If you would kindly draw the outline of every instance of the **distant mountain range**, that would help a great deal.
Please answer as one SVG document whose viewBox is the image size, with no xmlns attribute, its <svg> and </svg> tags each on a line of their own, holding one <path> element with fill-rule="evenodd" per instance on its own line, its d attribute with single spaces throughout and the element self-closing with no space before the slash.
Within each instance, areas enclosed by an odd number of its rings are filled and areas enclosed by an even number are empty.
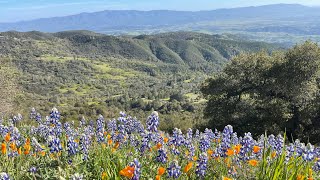
<svg viewBox="0 0 320 180">
<path fill-rule="evenodd" d="M 141 29 L 154 29 L 165 28 L 173 26 L 177 26 L 186 25 L 190 23 L 210 22 L 229 21 L 238 21 L 238 22 L 251 20 L 268 21 L 287 20 L 300 21 L 311 20 L 308 18 L 316 19 L 320 17 L 320 8 L 316 7 L 310 7 L 294 4 L 278 4 L 274 5 L 270 5 L 254 7 L 250 7 L 227 9 L 221 9 L 209 11 L 201 11 L 195 12 L 162 10 L 146 11 L 124 10 L 109 10 L 92 13 L 84 13 L 62 17 L 47 18 L 11 23 L 0 23 L 0 31 L 7 31 L 11 30 L 22 31 L 30 31 L 34 30 L 46 32 L 55 32 L 69 30 L 89 30 L 99 32 L 108 32 L 124 30 L 125 31 L 133 31 Z M 263 27 L 252 29 L 252 31 L 273 31 L 269 29 Z M 286 31 L 291 29 L 282 28 L 281 30 Z"/>
<path fill-rule="evenodd" d="M 309 39 L 320 42 L 320 7 L 309 7 L 297 4 L 276 4 L 254 7 L 248 7 L 228 9 L 221 9 L 209 11 L 199 11 L 195 12 L 162 10 L 146 11 L 124 10 L 109 10 L 91 13 L 84 13 L 62 17 L 47 18 L 11 23 L 0 23 L 0 32 L 13 30 L 26 32 L 31 31 L 54 32 L 74 30 L 87 30 L 105 34 L 116 35 L 131 34 L 129 35 L 152 34 L 156 34 L 165 32 L 182 31 L 190 31 L 214 34 L 230 33 L 249 40 L 265 41 L 272 43 L 281 43 L 291 45 Z"/>
</svg>

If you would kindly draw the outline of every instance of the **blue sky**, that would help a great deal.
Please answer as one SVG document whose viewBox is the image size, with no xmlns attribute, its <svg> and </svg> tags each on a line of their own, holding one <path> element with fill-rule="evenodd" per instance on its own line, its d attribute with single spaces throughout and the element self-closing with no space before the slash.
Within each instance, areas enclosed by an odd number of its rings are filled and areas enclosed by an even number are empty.
<svg viewBox="0 0 320 180">
<path fill-rule="evenodd" d="M 312 6 L 320 6 L 320 0 L 0 0 L 0 22 L 12 22 L 40 18 L 60 16 L 75 14 L 83 12 L 92 12 L 110 9 L 115 10 L 133 9 L 138 10 L 152 10 L 159 9 L 182 10 L 189 10 L 193 11 L 202 10 L 209 10 L 221 8 L 227 8 L 270 4 L 285 3 L 297 3 Z"/>
</svg>

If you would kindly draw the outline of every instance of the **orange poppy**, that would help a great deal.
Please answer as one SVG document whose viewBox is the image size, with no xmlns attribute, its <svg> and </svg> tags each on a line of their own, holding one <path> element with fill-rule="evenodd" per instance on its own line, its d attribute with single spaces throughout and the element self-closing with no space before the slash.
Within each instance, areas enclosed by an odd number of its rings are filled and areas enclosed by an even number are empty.
<svg viewBox="0 0 320 180">
<path fill-rule="evenodd" d="M 234 147 L 234 148 L 236 152 L 236 154 L 239 154 L 241 149 L 241 144 L 239 144 Z"/>
<path fill-rule="evenodd" d="M 9 142 L 11 137 L 10 134 L 10 132 L 6 134 L 5 138 L 4 138 L 6 142 Z"/>
<path fill-rule="evenodd" d="M 229 156 L 235 155 L 234 154 L 234 150 L 230 148 L 228 149 L 227 150 L 226 155 Z"/>
<path fill-rule="evenodd" d="M 101 176 L 101 178 L 102 180 L 106 180 L 107 178 L 107 173 L 105 172 L 103 172 Z"/>
<path fill-rule="evenodd" d="M 44 151 L 40 151 L 41 156 L 45 156 L 46 152 Z"/>
<path fill-rule="evenodd" d="M 222 177 L 223 180 L 233 180 L 230 178 L 226 177 Z"/>
<path fill-rule="evenodd" d="M 164 139 L 165 144 L 166 143 L 167 143 L 169 139 L 166 137 Z"/>
<path fill-rule="evenodd" d="M 254 146 L 253 148 L 253 152 L 256 153 L 258 153 L 259 152 L 261 148 L 258 146 Z"/>
<path fill-rule="evenodd" d="M 157 175 L 161 176 L 165 173 L 166 169 L 163 167 L 159 167 Z"/>
<path fill-rule="evenodd" d="M 271 154 L 271 157 L 274 158 L 275 158 L 277 154 L 274 150 Z"/>
<path fill-rule="evenodd" d="M 16 151 L 17 149 L 17 148 L 14 142 L 13 142 L 8 146 L 10 147 L 12 151 Z"/>
<path fill-rule="evenodd" d="M 120 171 L 120 175 L 124 176 L 128 178 L 133 178 L 134 174 L 134 172 L 135 168 L 130 166 L 128 166 L 126 167 Z"/>
<path fill-rule="evenodd" d="M 19 147 L 18 152 L 19 155 L 23 154 L 22 153 L 22 149 L 23 148 Z"/>
<path fill-rule="evenodd" d="M 193 157 L 193 161 L 197 161 L 198 158 L 195 156 Z"/>
<path fill-rule="evenodd" d="M 118 143 L 117 141 L 113 148 L 115 149 L 119 149 L 118 148 L 120 145 L 119 141 Z"/>
<path fill-rule="evenodd" d="M 194 163 L 190 162 L 185 166 L 184 171 L 186 173 L 192 168 L 193 164 Z"/>
<path fill-rule="evenodd" d="M 30 152 L 31 151 L 25 150 L 24 153 L 26 155 L 28 155 Z"/>
<path fill-rule="evenodd" d="M 308 174 L 309 178 L 308 176 L 308 180 L 313 180 L 313 176 L 312 173 L 313 173 L 312 169 L 309 169 Z"/>
<path fill-rule="evenodd" d="M 108 145 L 111 145 L 113 142 L 110 138 L 108 141 Z"/>
<path fill-rule="evenodd" d="M 6 154 L 7 152 L 7 145 L 4 143 L 2 143 L 1 146 L 1 150 L 2 154 Z"/>
<path fill-rule="evenodd" d="M 249 160 L 249 164 L 252 166 L 257 166 L 258 165 L 258 161 L 256 160 Z"/>
<path fill-rule="evenodd" d="M 208 150 L 207 153 L 210 158 L 214 152 L 213 150 Z"/>
<path fill-rule="evenodd" d="M 157 143 L 156 148 L 159 149 L 163 146 L 162 145 L 161 143 Z"/>
<path fill-rule="evenodd" d="M 27 138 L 26 143 L 26 144 L 30 144 L 30 138 Z"/>
<path fill-rule="evenodd" d="M 23 146 L 26 151 L 30 151 L 31 149 L 31 148 L 30 144 L 27 143 Z"/>
<path fill-rule="evenodd" d="M 297 178 L 297 180 L 304 180 L 305 178 L 306 177 L 302 175 L 298 175 Z"/>
</svg>

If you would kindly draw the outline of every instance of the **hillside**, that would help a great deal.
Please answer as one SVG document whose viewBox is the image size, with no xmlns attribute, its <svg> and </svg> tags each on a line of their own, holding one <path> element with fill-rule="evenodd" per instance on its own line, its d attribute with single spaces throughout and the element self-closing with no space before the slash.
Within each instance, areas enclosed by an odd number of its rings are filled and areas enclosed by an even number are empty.
<svg viewBox="0 0 320 180">
<path fill-rule="evenodd" d="M 319 41 L 318 33 L 320 28 L 319 23 L 320 12 L 318 7 L 309 7 L 296 4 L 275 4 L 272 5 L 226 9 L 221 9 L 209 11 L 195 11 L 197 12 L 160 10 L 148 11 L 122 10 L 109 10 L 91 13 L 83 13 L 69 16 L 38 19 L 34 20 L 10 23 L 0 23 L 0 31 L 8 31 L 12 30 L 21 31 L 33 31 L 54 32 L 72 30 L 89 30 L 101 33 L 110 34 L 148 34 L 177 31 L 189 31 L 215 33 L 232 33 L 248 39 L 271 42 L 280 42 L 289 45 L 308 39 Z"/>
<path fill-rule="evenodd" d="M 11 69 L 16 70 L 18 88 L 21 92 L 17 93 L 14 102 L 23 109 L 35 107 L 41 111 L 45 111 L 55 106 L 64 109 L 63 116 L 75 119 L 78 118 L 78 114 L 91 117 L 101 113 L 112 117 L 121 110 L 132 111 L 145 111 L 138 113 L 142 116 L 152 110 L 157 110 L 165 116 L 167 128 L 182 125 L 172 124 L 177 120 L 192 116 L 189 120 L 189 126 L 194 124 L 201 119 L 200 113 L 193 113 L 200 110 L 203 100 L 199 92 L 199 85 L 209 76 L 221 69 L 230 58 L 242 52 L 254 52 L 264 49 L 269 52 L 280 47 L 271 44 L 234 39 L 230 36 L 212 35 L 188 32 L 167 33 L 152 35 L 128 36 L 110 36 L 87 31 L 73 31 L 53 33 L 31 32 L 11 32 L 0 33 L 0 57 L 11 63 Z"/>
<path fill-rule="evenodd" d="M 213 35 L 187 32 L 167 33 L 146 36 L 144 35 L 128 37 L 122 36 L 110 36 L 87 31 L 71 31 L 54 33 L 28 32 L 24 33 L 11 31 L 9 32 L 0 33 L 2 37 L 0 42 L 2 46 L 0 50 L 0 55 L 5 56 L 11 56 L 18 57 L 25 56 L 29 57 L 54 56 L 64 57 L 65 56 L 79 56 L 87 58 L 102 58 L 111 57 L 116 58 L 135 59 L 152 62 L 160 62 L 175 66 L 180 65 L 189 69 L 200 70 L 211 72 L 218 69 L 231 57 L 242 52 L 257 51 L 261 49 L 271 50 L 275 47 L 269 44 L 257 42 L 238 41 L 228 37 L 229 36 Z"/>
</svg>

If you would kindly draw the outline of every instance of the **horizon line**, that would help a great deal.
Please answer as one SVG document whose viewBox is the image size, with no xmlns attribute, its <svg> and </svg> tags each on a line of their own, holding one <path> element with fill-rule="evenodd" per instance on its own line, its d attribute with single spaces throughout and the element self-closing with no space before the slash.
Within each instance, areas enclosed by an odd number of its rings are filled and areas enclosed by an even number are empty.
<svg viewBox="0 0 320 180">
<path fill-rule="evenodd" d="M 156 9 L 148 10 L 128 9 L 108 9 L 97 11 L 89 12 L 91 11 L 76 13 L 59 16 L 42 17 L 29 19 L 23 20 L 14 21 L 2 22 L 0 20 L 0 24 L 9 24 L 26 22 L 31 21 L 47 19 L 56 18 L 62 18 L 70 16 L 75 16 L 79 15 L 84 14 L 98 13 L 108 11 L 135 11 L 142 12 L 161 11 L 166 11 L 185 12 L 204 12 L 208 11 L 225 10 L 235 9 L 244 8 L 248 8 L 253 7 L 251 8 L 258 7 L 268 6 L 277 5 L 296 5 L 313 8 L 316 7 L 320 7 L 320 5 L 313 5 L 315 6 L 309 5 L 305 5 L 297 3 L 278 3 L 274 4 L 267 4 L 261 5 L 245 6 L 241 6 L 225 8 L 220 8 L 204 10 L 184 10 L 164 9 Z"/>
</svg>

